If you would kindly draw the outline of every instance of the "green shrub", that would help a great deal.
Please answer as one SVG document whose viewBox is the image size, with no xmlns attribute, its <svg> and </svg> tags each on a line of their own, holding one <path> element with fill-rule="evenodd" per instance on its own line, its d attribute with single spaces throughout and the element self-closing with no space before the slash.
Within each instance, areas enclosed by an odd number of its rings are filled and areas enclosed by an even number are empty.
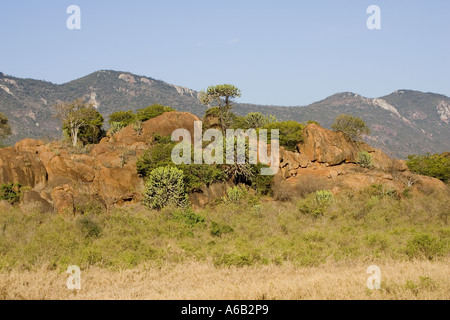
<svg viewBox="0 0 450 320">
<path fill-rule="evenodd" d="M 225 203 L 236 203 L 240 202 L 243 198 L 245 194 L 244 190 L 239 186 L 235 186 L 227 189 L 227 194 L 223 199 Z"/>
<path fill-rule="evenodd" d="M 327 205 L 331 204 L 332 200 L 333 200 L 333 196 L 331 192 L 332 191 L 322 190 L 321 190 L 316 192 L 316 200 L 319 205 Z"/>
<path fill-rule="evenodd" d="M 125 126 L 119 122 L 113 122 L 111 123 L 110 124 L 109 135 L 113 135 L 123 129 Z"/>
<path fill-rule="evenodd" d="M 205 222 L 205 218 L 197 214 L 195 214 L 191 208 L 187 208 L 183 210 L 179 209 L 172 212 L 172 217 L 176 220 L 182 221 L 188 225 L 193 226 L 200 224 Z"/>
<path fill-rule="evenodd" d="M 185 188 L 183 171 L 176 168 L 167 166 L 168 167 L 160 167 L 152 170 L 145 183 L 144 199 L 143 204 L 150 208 L 159 210 L 167 206 L 172 205 L 183 207 L 187 205 L 188 201 Z"/>
<path fill-rule="evenodd" d="M 81 230 L 85 238 L 97 238 L 100 236 L 101 230 L 100 226 L 94 221 L 90 218 L 85 216 L 80 218 L 76 221 Z"/>
<path fill-rule="evenodd" d="M 222 235 L 234 232 L 234 230 L 231 226 L 219 224 L 215 222 L 212 222 L 210 230 L 211 235 L 218 237 L 222 236 Z"/>
<path fill-rule="evenodd" d="M 331 192 L 325 190 L 321 190 L 311 194 L 305 198 L 298 201 L 297 206 L 300 213 L 310 215 L 317 217 L 317 216 L 324 215 L 326 211 L 332 202 L 333 200 L 333 196 Z"/>
<path fill-rule="evenodd" d="M 366 168 L 371 168 L 373 165 L 373 158 L 371 154 L 366 151 L 362 151 L 358 153 L 358 163 L 361 167 Z"/>
<path fill-rule="evenodd" d="M 436 154 L 416 155 L 412 155 L 408 156 L 407 165 L 410 170 L 415 173 L 432 177 L 439 179 L 444 182 L 450 183 L 450 153 L 445 153 L 443 154 Z"/>
<path fill-rule="evenodd" d="M 17 203 L 20 201 L 21 193 L 21 185 L 16 183 L 12 183 L 8 184 L 1 184 L 0 187 L 0 200 L 5 200 L 11 203 L 12 204 Z"/>
<path fill-rule="evenodd" d="M 445 247 L 443 243 L 437 238 L 430 235 L 426 233 L 420 233 L 415 236 L 412 240 L 408 241 L 406 248 L 407 255 L 411 258 L 420 258 L 424 257 L 430 260 L 432 260 L 434 257 L 442 255 L 444 252 Z"/>
<path fill-rule="evenodd" d="M 262 129 L 268 129 L 268 141 L 272 140 L 271 139 L 270 130 L 273 129 L 279 129 L 279 138 L 280 146 L 284 147 L 288 150 L 293 152 L 297 151 L 297 146 L 299 143 L 304 141 L 303 130 L 305 127 L 304 125 L 295 121 L 286 121 L 282 122 L 276 122 L 265 125 Z"/>
</svg>

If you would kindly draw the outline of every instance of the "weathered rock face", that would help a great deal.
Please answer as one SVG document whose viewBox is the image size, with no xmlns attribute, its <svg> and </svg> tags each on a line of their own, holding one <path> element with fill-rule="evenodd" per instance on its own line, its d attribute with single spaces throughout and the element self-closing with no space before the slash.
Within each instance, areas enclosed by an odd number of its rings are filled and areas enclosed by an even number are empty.
<svg viewBox="0 0 450 320">
<path fill-rule="evenodd" d="M 7 183 L 14 182 L 26 186 L 36 187 L 45 185 L 47 178 L 47 171 L 36 153 L 29 150 L 25 151 L 17 151 L 13 148 L 0 149 L 0 183 Z"/>
<path fill-rule="evenodd" d="M 299 144 L 298 147 L 299 152 L 307 157 L 312 162 L 324 163 L 332 166 L 334 165 L 338 165 L 345 162 L 348 163 L 354 163 L 357 161 L 357 157 L 360 150 L 355 143 L 349 142 L 345 138 L 343 133 L 337 133 L 323 128 L 315 124 L 309 124 L 304 130 L 304 142 Z"/>
<path fill-rule="evenodd" d="M 53 200 L 55 208 L 58 213 L 63 215 L 70 214 L 75 214 L 75 197 L 79 195 L 75 190 L 68 185 L 64 185 L 53 188 L 51 192 L 51 196 Z"/>
<path fill-rule="evenodd" d="M 130 145 L 138 143 L 151 143 L 153 140 L 154 134 L 158 134 L 162 136 L 170 136 L 176 129 L 187 129 L 190 133 L 193 140 L 194 133 L 194 121 L 200 121 L 199 117 L 187 112 L 174 112 L 165 113 L 155 118 L 149 120 L 143 123 L 141 132 L 138 131 L 131 125 L 125 128 L 116 134 L 114 136 L 114 140 L 118 143 L 124 145 Z"/>
<path fill-rule="evenodd" d="M 39 193 L 33 190 L 27 190 L 23 195 L 21 206 L 32 206 L 37 208 L 40 212 L 45 213 L 52 212 L 53 210 L 53 206 L 46 200 L 41 197 Z"/>
<path fill-rule="evenodd" d="M 347 140 L 344 134 L 340 132 L 336 132 L 323 128 L 316 124 L 309 124 L 304 130 L 305 141 L 301 143 L 297 147 L 301 155 L 304 155 L 311 162 L 315 162 L 322 163 L 328 166 L 334 166 L 346 163 L 358 163 L 358 152 L 365 151 L 371 154 L 373 159 L 373 164 L 376 169 L 385 170 L 392 168 L 402 171 L 407 169 L 406 164 L 400 160 L 393 160 L 380 150 L 371 147 L 363 142 L 359 143 Z"/>
</svg>

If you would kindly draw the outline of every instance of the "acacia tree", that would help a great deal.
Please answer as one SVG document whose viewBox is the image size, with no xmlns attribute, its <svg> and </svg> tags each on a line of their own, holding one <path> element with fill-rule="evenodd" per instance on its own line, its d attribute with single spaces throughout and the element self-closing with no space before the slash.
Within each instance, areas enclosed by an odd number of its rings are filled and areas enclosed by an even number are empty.
<svg viewBox="0 0 450 320">
<path fill-rule="evenodd" d="M 6 139 L 8 136 L 12 134 L 11 128 L 8 122 L 8 119 L 5 114 L 4 114 L 0 112 L 0 145 L 2 145 L 2 140 Z"/>
<path fill-rule="evenodd" d="M 229 84 L 225 84 L 221 85 L 213 86 L 208 87 L 206 91 L 202 91 L 200 94 L 200 100 L 203 105 L 213 107 L 215 106 L 219 108 L 219 118 L 222 130 L 225 134 L 226 129 L 230 127 L 232 121 L 231 110 L 233 108 L 232 103 L 233 99 L 241 96 L 241 92 L 238 88 L 233 85 Z"/>
<path fill-rule="evenodd" d="M 357 117 L 347 114 L 341 114 L 336 117 L 334 124 L 332 125 L 332 129 L 337 132 L 342 132 L 352 140 L 358 142 L 362 140 L 363 135 L 370 135 L 370 130 L 362 118 Z"/>
<path fill-rule="evenodd" d="M 69 132 L 72 141 L 72 145 L 75 147 L 77 146 L 79 134 L 82 128 L 92 126 L 93 121 L 98 127 L 97 120 L 98 116 L 98 112 L 94 109 L 92 105 L 85 103 L 83 99 L 78 99 L 70 103 L 66 102 L 58 102 L 54 107 L 56 111 L 55 117 L 61 121 L 63 125 L 63 130 Z"/>
</svg>

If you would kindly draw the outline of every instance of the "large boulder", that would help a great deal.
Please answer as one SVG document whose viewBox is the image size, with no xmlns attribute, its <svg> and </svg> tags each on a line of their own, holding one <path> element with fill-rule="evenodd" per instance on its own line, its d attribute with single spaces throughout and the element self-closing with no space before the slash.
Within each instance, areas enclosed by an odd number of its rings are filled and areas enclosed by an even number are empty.
<svg viewBox="0 0 450 320">
<path fill-rule="evenodd" d="M 0 184 L 5 183 L 19 183 L 24 186 L 37 187 L 44 187 L 47 181 L 47 172 L 44 166 L 35 152 L 23 151 L 18 152 L 15 148 L 8 148 L 0 149 Z"/>
<path fill-rule="evenodd" d="M 63 215 L 69 215 L 75 213 L 75 197 L 78 196 L 78 192 L 68 185 L 62 185 L 52 189 L 51 194 L 55 208 L 58 214 Z"/>
<path fill-rule="evenodd" d="M 350 163 L 354 163 L 357 161 L 357 157 L 360 150 L 356 143 L 347 140 L 343 133 L 339 132 L 337 133 L 326 129 L 316 124 L 309 124 L 304 130 L 304 141 L 298 145 L 299 152 L 307 157 L 310 161 L 315 162 L 324 163 L 331 166 L 340 164 L 345 162 Z"/>
<path fill-rule="evenodd" d="M 194 136 L 194 122 L 201 120 L 196 116 L 187 112 L 178 112 L 174 111 L 172 112 L 167 112 L 157 117 L 142 123 L 142 129 L 140 132 L 135 129 L 133 125 L 130 125 L 120 131 L 114 135 L 114 140 L 121 144 L 129 145 L 141 142 L 148 143 L 152 142 L 156 133 L 162 136 L 170 136 L 176 129 L 186 129 L 190 132 L 192 140 Z"/>
<path fill-rule="evenodd" d="M 22 200 L 21 207 L 32 207 L 36 208 L 41 212 L 46 213 L 53 212 L 54 209 L 52 205 L 46 200 L 41 197 L 39 193 L 33 190 L 29 190 L 25 192 L 24 192 Z"/>
</svg>

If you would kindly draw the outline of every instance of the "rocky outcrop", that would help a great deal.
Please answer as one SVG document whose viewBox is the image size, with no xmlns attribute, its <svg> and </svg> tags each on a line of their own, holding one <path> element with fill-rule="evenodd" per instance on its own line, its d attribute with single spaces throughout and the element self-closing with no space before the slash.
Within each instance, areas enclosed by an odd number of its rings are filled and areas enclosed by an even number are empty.
<svg viewBox="0 0 450 320">
<path fill-rule="evenodd" d="M 315 162 L 324 163 L 331 166 L 338 165 L 344 163 L 356 163 L 360 148 L 355 143 L 349 142 L 341 132 L 337 133 L 323 128 L 315 124 L 309 124 L 304 130 L 304 142 L 300 143 L 298 146 L 299 153 L 306 156 L 311 162 Z"/>
<path fill-rule="evenodd" d="M 73 214 L 87 204 L 109 208 L 131 202 L 140 202 L 144 188 L 143 180 L 136 173 L 136 160 L 154 143 L 154 135 L 169 136 L 176 129 L 185 128 L 194 136 L 194 122 L 200 120 L 195 115 L 183 112 L 169 112 L 145 122 L 140 129 L 130 125 L 114 135 L 103 139 L 89 151 L 78 151 L 63 147 L 57 143 L 45 144 L 40 140 L 25 139 L 19 142 L 13 147 L 0 150 L 0 183 L 19 183 L 32 189 L 23 194 L 22 206 L 32 206 L 43 212 L 55 211 L 60 214 Z M 397 190 L 413 185 L 428 190 L 447 188 L 440 180 L 419 176 L 411 176 L 404 161 L 391 159 L 380 150 L 371 148 L 368 144 L 349 141 L 341 134 L 322 128 L 314 123 L 304 129 L 304 141 L 297 146 L 298 152 L 292 152 L 280 147 L 280 164 L 279 177 L 288 182 L 286 186 L 292 186 L 306 176 L 328 179 L 335 193 L 345 188 L 357 189 L 376 184 L 383 184 Z M 203 187 L 189 196 L 193 209 L 200 209 L 224 196 L 233 183 L 227 182 Z M 374 168 L 365 170 L 356 164 L 359 151 L 367 151 L 373 156 Z M 9 210 L 8 204 L 3 201 L 0 205 L 3 210 Z"/>
<path fill-rule="evenodd" d="M 140 201 L 144 185 L 136 171 L 136 164 L 137 158 L 150 148 L 154 140 L 154 135 L 169 136 L 175 130 L 181 128 L 187 129 L 193 137 L 194 131 L 194 121 L 199 121 L 198 117 L 186 112 L 169 112 L 143 123 L 141 128 L 134 128 L 131 124 L 112 137 L 103 139 L 87 153 L 75 153 L 54 143 L 45 146 L 42 140 L 25 139 L 19 142 L 12 148 L 0 149 L 0 183 L 19 183 L 24 186 L 30 187 L 34 190 L 24 192 L 22 206 L 37 206 L 41 211 L 48 212 L 52 206 L 59 214 L 73 214 L 76 208 L 93 199 L 100 206 L 110 207 L 123 204 L 127 202 Z"/>
<path fill-rule="evenodd" d="M 297 146 L 299 153 L 307 158 L 311 162 L 316 162 L 324 164 L 327 166 L 334 166 L 346 163 L 358 163 L 358 152 L 365 151 L 371 154 L 373 159 L 373 164 L 375 169 L 384 170 L 395 168 L 402 171 L 407 169 L 405 163 L 397 160 L 392 159 L 379 149 L 375 149 L 363 142 L 356 142 L 348 140 L 342 132 L 336 132 L 323 128 L 316 124 L 309 124 L 304 130 L 304 141 Z"/>
</svg>

